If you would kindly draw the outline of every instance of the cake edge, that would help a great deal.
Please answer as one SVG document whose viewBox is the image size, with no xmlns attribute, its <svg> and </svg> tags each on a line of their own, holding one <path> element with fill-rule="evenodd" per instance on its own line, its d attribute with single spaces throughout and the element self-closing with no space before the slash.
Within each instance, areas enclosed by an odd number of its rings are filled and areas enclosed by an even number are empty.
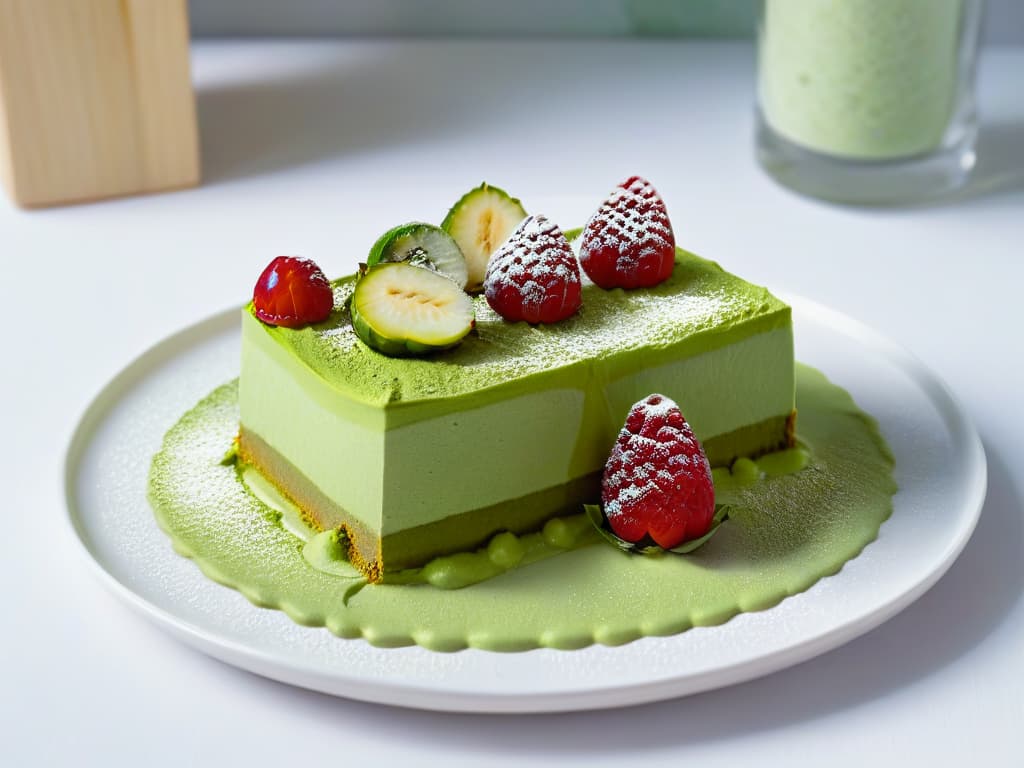
<svg viewBox="0 0 1024 768">
<path fill-rule="evenodd" d="M 381 537 L 330 499 L 308 478 L 255 433 L 240 424 L 237 453 L 242 462 L 253 467 L 301 512 L 304 521 L 316 531 L 338 528 L 346 534 L 348 560 L 373 583 L 382 582 L 387 561 L 389 572 L 420 566 L 434 557 L 472 550 L 485 545 L 492 536 L 505 530 L 518 534 L 539 530 L 548 519 L 578 512 L 580 505 L 600 499 L 601 470 L 558 485 L 486 507 L 461 512 L 424 525 L 409 528 Z M 795 432 L 796 409 L 791 412 L 708 439 L 702 444 L 712 466 L 728 466 L 739 456 L 752 458 L 796 445 Z M 526 514 L 510 515 L 510 510 L 526 510 Z"/>
</svg>

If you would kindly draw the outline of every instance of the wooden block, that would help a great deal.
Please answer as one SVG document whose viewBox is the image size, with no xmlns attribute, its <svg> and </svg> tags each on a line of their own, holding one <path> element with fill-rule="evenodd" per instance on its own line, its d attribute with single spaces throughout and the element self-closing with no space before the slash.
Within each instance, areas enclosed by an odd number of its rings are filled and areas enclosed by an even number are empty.
<svg viewBox="0 0 1024 768">
<path fill-rule="evenodd" d="M 0 0 L 0 177 L 16 202 L 25 206 L 42 206 L 190 186 L 199 181 L 199 157 L 194 95 L 190 79 L 187 0 Z"/>
</svg>

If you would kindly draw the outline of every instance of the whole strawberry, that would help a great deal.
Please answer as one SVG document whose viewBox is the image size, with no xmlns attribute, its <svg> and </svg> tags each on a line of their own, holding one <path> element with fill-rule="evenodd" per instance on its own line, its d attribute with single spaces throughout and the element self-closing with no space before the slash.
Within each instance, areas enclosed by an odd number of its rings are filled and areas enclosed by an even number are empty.
<svg viewBox="0 0 1024 768">
<path fill-rule="evenodd" d="M 529 323 L 553 323 L 573 315 L 581 306 L 581 281 L 578 263 L 565 236 L 557 226 L 539 214 L 526 218 L 490 259 L 485 275 L 484 286 L 486 299 L 492 308 L 505 319 L 513 322 L 523 320 Z"/>
<path fill-rule="evenodd" d="M 605 289 L 618 288 L 631 289 L 656 285 L 671 277 L 675 259 L 675 238 L 664 203 L 652 185 L 643 178 L 635 176 L 629 178 L 613 191 L 587 223 L 581 238 L 580 261 L 583 269 L 594 283 Z"/>
<path fill-rule="evenodd" d="M 675 402 L 660 394 L 652 394 L 632 407 L 605 466 L 602 482 L 602 504 L 609 526 L 618 537 L 630 543 L 638 543 L 648 537 L 663 549 L 671 549 L 686 541 L 702 537 L 711 529 L 715 512 L 714 490 L 710 466 L 702 448 Z"/>
<path fill-rule="evenodd" d="M 326 320 L 333 307 L 333 292 L 329 282 L 319 267 L 311 260 L 298 257 L 280 256 L 271 261 L 261 274 L 254 288 L 253 300 L 255 313 L 260 320 L 270 325 L 293 328 Z"/>
</svg>

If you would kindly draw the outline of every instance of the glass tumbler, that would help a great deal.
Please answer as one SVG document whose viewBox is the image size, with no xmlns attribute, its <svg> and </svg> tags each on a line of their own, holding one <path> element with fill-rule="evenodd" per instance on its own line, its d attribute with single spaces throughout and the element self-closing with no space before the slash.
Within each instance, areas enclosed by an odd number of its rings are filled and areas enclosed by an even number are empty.
<svg viewBox="0 0 1024 768">
<path fill-rule="evenodd" d="M 964 184 L 974 164 L 977 129 L 974 83 L 983 0 L 763 0 L 758 37 L 757 153 L 761 166 L 780 183 L 804 194 L 837 202 L 874 205 L 908 204 L 942 196 Z"/>
</svg>

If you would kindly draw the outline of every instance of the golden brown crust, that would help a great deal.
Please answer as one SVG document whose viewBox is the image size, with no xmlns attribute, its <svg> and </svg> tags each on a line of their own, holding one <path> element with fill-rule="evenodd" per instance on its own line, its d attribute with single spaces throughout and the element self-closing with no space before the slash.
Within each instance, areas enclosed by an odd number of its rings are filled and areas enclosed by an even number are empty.
<svg viewBox="0 0 1024 768">
<path fill-rule="evenodd" d="M 792 448 L 796 446 L 796 424 L 797 412 L 795 408 L 789 415 L 786 421 L 785 430 L 785 447 Z"/>
<path fill-rule="evenodd" d="M 284 497 L 298 508 L 307 524 L 316 530 L 341 529 L 347 538 L 347 555 L 351 564 L 364 573 L 371 582 L 381 581 L 382 567 L 381 543 L 378 535 L 346 513 L 332 501 L 257 435 L 243 427 L 239 428 L 238 451 L 241 460 L 257 469 Z"/>
</svg>

